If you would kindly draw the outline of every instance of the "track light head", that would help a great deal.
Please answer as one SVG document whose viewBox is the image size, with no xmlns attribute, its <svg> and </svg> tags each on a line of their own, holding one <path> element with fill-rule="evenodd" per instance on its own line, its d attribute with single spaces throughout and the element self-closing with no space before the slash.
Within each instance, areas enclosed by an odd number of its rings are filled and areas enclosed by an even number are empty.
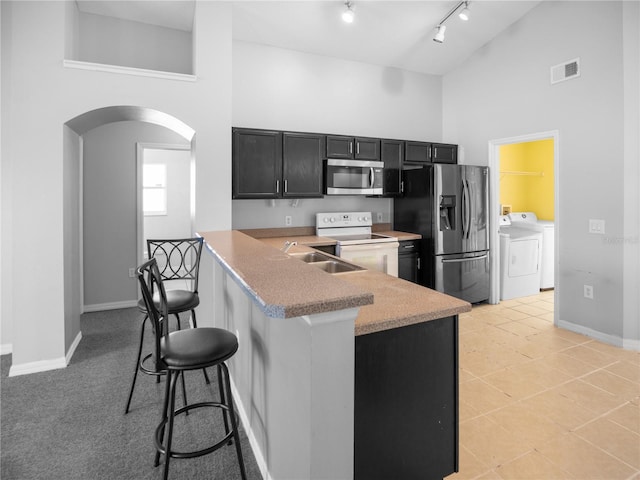
<svg viewBox="0 0 640 480">
<path fill-rule="evenodd" d="M 347 23 L 352 23 L 354 20 L 353 2 L 347 1 L 345 3 L 345 9 L 342 14 L 342 20 Z"/>
<path fill-rule="evenodd" d="M 434 41 L 438 43 L 443 43 L 444 41 L 444 36 L 446 29 L 446 25 L 442 24 L 441 24 L 437 26 L 437 31 L 434 37 L 433 36 L 433 41 Z"/>
<path fill-rule="evenodd" d="M 464 8 L 460 11 L 459 16 L 460 19 L 464 21 L 468 21 L 470 16 L 470 13 L 468 1 L 464 3 Z"/>
</svg>

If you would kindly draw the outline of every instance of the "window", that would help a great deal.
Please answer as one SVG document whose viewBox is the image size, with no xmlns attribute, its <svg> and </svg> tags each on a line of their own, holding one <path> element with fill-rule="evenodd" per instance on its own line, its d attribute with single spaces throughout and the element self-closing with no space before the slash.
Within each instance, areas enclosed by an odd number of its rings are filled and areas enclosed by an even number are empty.
<svg viewBox="0 0 640 480">
<path fill-rule="evenodd" d="M 167 215 L 167 205 L 166 164 L 143 164 L 143 211 L 145 216 Z"/>
</svg>

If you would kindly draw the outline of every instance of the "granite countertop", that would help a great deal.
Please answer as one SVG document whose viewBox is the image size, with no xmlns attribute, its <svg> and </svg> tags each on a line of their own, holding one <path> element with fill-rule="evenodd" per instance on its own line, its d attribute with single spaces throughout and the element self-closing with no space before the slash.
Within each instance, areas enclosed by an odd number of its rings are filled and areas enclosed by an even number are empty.
<svg viewBox="0 0 640 480">
<path fill-rule="evenodd" d="M 202 232 L 207 247 L 227 272 L 239 282 L 269 317 L 282 318 L 360 307 L 359 313 L 355 323 L 355 335 L 361 335 L 445 317 L 472 310 L 469 303 L 404 280 L 375 271 L 363 270 L 332 275 L 280 251 L 285 241 L 295 241 L 299 244 L 291 248 L 289 253 L 298 253 L 309 250 L 311 246 L 333 245 L 335 241 L 322 237 L 296 232 L 289 236 L 254 238 L 238 231 Z M 421 238 L 417 235 L 387 231 L 404 235 L 391 235 L 403 240 Z"/>
</svg>

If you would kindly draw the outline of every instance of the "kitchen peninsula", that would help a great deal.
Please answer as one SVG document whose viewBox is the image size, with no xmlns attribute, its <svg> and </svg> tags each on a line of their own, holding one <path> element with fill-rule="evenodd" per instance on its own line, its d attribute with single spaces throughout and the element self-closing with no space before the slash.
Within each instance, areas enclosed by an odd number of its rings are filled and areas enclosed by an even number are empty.
<svg viewBox="0 0 640 480">
<path fill-rule="evenodd" d="M 458 388 L 457 315 L 472 308 L 466 302 L 375 271 L 363 270 L 331 275 L 273 246 L 274 239 L 256 239 L 238 231 L 203 232 L 207 250 L 213 257 L 215 326 L 230 330 L 239 337 L 240 350 L 229 363 L 236 402 L 255 455 L 265 479 L 310 479 L 441 478 L 457 470 L 458 448 L 457 392 Z M 293 254 L 311 250 L 309 246 L 331 244 L 325 239 L 311 236 L 307 238 L 290 238 L 300 243 L 288 252 Z"/>
</svg>

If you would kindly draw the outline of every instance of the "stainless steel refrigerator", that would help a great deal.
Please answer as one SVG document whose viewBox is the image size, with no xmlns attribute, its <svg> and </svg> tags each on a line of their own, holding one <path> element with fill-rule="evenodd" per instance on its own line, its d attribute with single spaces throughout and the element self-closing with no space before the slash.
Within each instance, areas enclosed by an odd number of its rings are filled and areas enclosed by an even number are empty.
<svg viewBox="0 0 640 480">
<path fill-rule="evenodd" d="M 418 281 L 423 285 L 473 303 L 485 301 L 489 299 L 489 248 L 488 167 L 437 164 L 429 166 L 407 166 L 403 172 L 403 196 L 394 200 L 394 229 L 421 234 L 421 269 Z"/>
</svg>

